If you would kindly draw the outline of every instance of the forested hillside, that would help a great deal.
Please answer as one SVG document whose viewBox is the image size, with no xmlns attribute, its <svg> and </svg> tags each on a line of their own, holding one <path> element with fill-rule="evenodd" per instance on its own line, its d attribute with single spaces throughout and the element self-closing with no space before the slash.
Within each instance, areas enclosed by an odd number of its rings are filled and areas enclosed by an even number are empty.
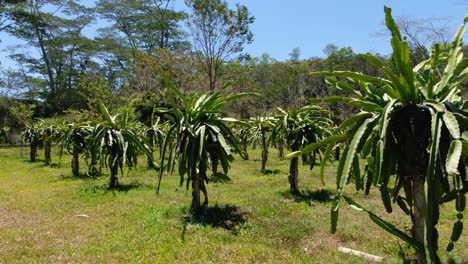
<svg viewBox="0 0 468 264">
<path fill-rule="evenodd" d="M 256 20 L 246 7 L 222 1 L 185 0 L 186 10 L 175 10 L 174 0 L 121 0 L 117 1 L 99 0 L 95 5 L 89 1 L 63 1 L 17 0 L 0 2 L 0 31 L 4 37 L 0 43 L 12 63 L 0 65 L 0 126 L 15 130 L 21 129 L 33 118 L 72 116 L 82 113 L 86 116 L 95 115 L 98 101 L 102 101 L 112 109 L 132 108 L 140 120 L 147 123 L 154 106 L 167 106 L 167 80 L 189 95 L 219 89 L 229 83 L 224 93 L 251 92 L 261 93 L 261 97 L 243 99 L 230 104 L 226 111 L 235 117 L 246 118 L 267 114 L 277 113 L 277 106 L 285 109 L 298 108 L 309 104 L 309 99 L 333 95 L 338 92 L 329 89 L 322 78 L 311 77 L 309 73 L 315 71 L 350 70 L 373 76 L 382 74 L 366 58 L 365 54 L 356 54 L 351 47 L 338 47 L 332 43 L 323 48 L 323 56 L 303 59 L 299 48 L 291 48 L 290 59 L 280 62 L 266 53 L 257 58 L 243 52 L 244 47 L 256 39 L 249 26 Z M 429 51 L 414 38 L 409 38 L 415 62 L 427 57 Z M 341 120 L 354 110 L 336 103 L 325 106 L 334 112 L 336 121 Z M 385 64 L 393 67 L 390 56 L 386 54 L 374 54 Z"/>
</svg>

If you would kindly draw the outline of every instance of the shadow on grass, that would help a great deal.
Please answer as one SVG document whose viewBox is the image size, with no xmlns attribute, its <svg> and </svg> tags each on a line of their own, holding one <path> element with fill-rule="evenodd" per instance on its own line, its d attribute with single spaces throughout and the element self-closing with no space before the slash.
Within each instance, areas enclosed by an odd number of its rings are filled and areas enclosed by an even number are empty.
<svg viewBox="0 0 468 264">
<path fill-rule="evenodd" d="M 210 182 L 217 183 L 228 183 L 232 181 L 230 177 L 223 173 L 217 172 L 217 173 L 212 175 L 209 179 Z"/>
<path fill-rule="evenodd" d="M 267 175 L 273 175 L 280 174 L 281 172 L 281 170 L 277 169 L 272 170 L 268 169 L 266 169 L 262 171 L 261 170 L 262 174 Z"/>
<path fill-rule="evenodd" d="M 241 229 L 244 223 L 246 223 L 248 215 L 250 215 L 250 212 L 241 209 L 240 207 L 231 205 L 219 206 L 220 205 L 216 205 L 209 207 L 205 208 L 202 212 L 196 215 L 184 216 L 183 219 L 184 225 L 182 233 L 182 239 L 185 240 L 185 234 L 187 230 L 189 225 L 195 224 L 199 224 L 203 226 L 209 226 L 215 228 L 222 228 L 227 230 L 237 235 Z"/>
<path fill-rule="evenodd" d="M 136 189 L 152 189 L 155 187 L 153 186 L 145 183 L 141 183 L 137 181 L 133 181 L 133 182 L 126 184 L 119 184 L 119 185 L 116 189 L 112 190 L 108 190 L 111 191 L 128 192 L 129 190 Z"/>
<path fill-rule="evenodd" d="M 71 181 L 93 181 L 102 178 L 106 177 L 108 176 L 103 174 L 95 175 L 90 175 L 86 173 L 81 173 L 77 176 L 74 176 L 70 173 L 72 172 L 69 172 L 64 174 L 62 173 L 56 173 L 52 175 L 55 176 L 56 176 L 58 180 Z"/>
<path fill-rule="evenodd" d="M 281 193 L 281 195 L 285 198 L 291 198 L 295 200 L 297 202 L 302 202 L 313 203 L 311 202 L 326 203 L 331 202 L 333 197 L 334 193 L 330 191 L 325 189 L 321 189 L 321 190 L 312 191 L 310 190 L 302 191 L 299 193 L 294 193 L 290 191 L 286 191 Z"/>
<path fill-rule="evenodd" d="M 107 183 L 93 184 L 88 185 L 84 186 L 81 187 L 81 192 L 86 193 L 96 193 L 100 192 L 104 193 L 127 192 L 134 189 L 154 189 L 154 186 L 149 184 L 137 182 L 138 181 L 136 181 L 126 184 L 119 184 L 118 188 L 113 189 L 109 189 L 109 185 Z M 92 178 L 84 178 L 87 179 L 93 180 Z M 76 179 L 80 179 L 78 178 L 73 178 Z"/>
</svg>

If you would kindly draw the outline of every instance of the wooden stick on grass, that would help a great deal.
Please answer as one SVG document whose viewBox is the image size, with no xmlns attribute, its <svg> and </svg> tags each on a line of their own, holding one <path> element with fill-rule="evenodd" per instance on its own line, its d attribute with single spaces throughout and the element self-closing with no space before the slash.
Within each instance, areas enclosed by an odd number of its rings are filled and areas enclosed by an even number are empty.
<svg viewBox="0 0 468 264">
<path fill-rule="evenodd" d="M 383 257 L 381 257 L 369 254 L 359 251 L 343 247 L 339 247 L 339 249 L 338 250 L 343 253 L 349 254 L 362 257 L 367 260 L 379 263 L 383 261 Z"/>
</svg>

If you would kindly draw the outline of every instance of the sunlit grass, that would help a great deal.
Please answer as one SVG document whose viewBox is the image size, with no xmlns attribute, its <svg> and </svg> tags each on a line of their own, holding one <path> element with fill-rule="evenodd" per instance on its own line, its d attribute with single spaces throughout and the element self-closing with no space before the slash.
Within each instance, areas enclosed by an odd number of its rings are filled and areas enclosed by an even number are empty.
<svg viewBox="0 0 468 264">
<path fill-rule="evenodd" d="M 265 174 L 260 171 L 260 150 L 252 150 L 250 154 L 251 159 L 246 161 L 237 158 L 232 165 L 229 176 L 231 181 L 207 184 L 210 204 L 206 219 L 194 219 L 189 215 L 190 193 L 184 186 L 179 188 L 179 176 L 165 174 L 159 195 L 155 193 L 157 172 L 145 169 L 145 160 L 141 159 L 139 168 L 119 178 L 124 187 L 119 191 L 107 191 L 108 178 L 104 176 L 96 179 L 80 178 L 71 178 L 70 157 L 65 155 L 60 162 L 53 156 L 54 167 L 45 167 L 42 162 L 29 163 L 26 148 L 0 149 L 0 263 L 221 263 L 367 263 L 360 258 L 338 253 L 338 247 L 342 246 L 385 257 L 387 263 L 399 263 L 398 254 L 410 252 L 403 243 L 380 229 L 368 219 L 366 215 L 347 207 L 341 209 L 338 231 L 334 236 L 329 233 L 329 217 L 330 203 L 335 187 L 334 166 L 328 167 L 326 173 L 326 187 L 321 185 L 318 175 L 318 167 L 311 171 L 305 165 L 300 168 L 300 186 L 304 196 L 298 197 L 289 194 L 287 177 L 288 161 L 278 160 L 276 150 L 271 149 L 267 168 L 271 173 Z M 362 204 L 402 228 L 410 228 L 410 220 L 399 211 L 389 214 L 384 213 L 378 194 L 373 192 L 368 196 L 354 192 L 351 185 L 346 192 Z M 441 207 L 441 252 L 445 248 L 451 227 L 456 218 L 452 204 Z M 442 254 L 445 261 L 451 256 L 458 264 L 468 260 L 468 239 L 463 235 L 450 255 Z"/>
</svg>

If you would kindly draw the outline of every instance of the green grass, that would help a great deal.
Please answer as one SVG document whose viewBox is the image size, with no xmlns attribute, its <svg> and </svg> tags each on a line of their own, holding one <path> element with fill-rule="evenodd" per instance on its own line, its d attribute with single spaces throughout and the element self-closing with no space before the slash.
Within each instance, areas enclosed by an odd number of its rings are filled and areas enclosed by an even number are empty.
<svg viewBox="0 0 468 264">
<path fill-rule="evenodd" d="M 335 191 L 334 167 L 330 166 L 326 172 L 326 186 L 321 186 L 317 168 L 310 172 L 306 166 L 300 167 L 300 187 L 304 194 L 300 197 L 294 197 L 288 192 L 289 185 L 287 179 L 288 161 L 282 161 L 276 158 L 276 150 L 272 149 L 267 166 L 271 173 L 265 174 L 260 172 L 260 150 L 251 150 L 250 160 L 244 161 L 237 157 L 228 176 L 233 180 L 207 184 L 210 203 L 206 218 L 192 219 L 189 213 L 191 194 L 185 187 L 178 187 L 179 177 L 175 175 L 164 176 L 159 196 L 155 192 L 157 174 L 144 168 L 146 160 L 140 159 L 141 167 L 128 173 L 119 180 L 125 187 L 119 191 L 107 191 L 107 176 L 96 179 L 75 179 L 71 177 L 70 156 L 64 156 L 61 161 L 54 157 L 57 166 L 47 167 L 41 162 L 29 163 L 27 149 L 9 148 L 0 150 L 0 263 L 243 263 L 367 263 L 363 259 L 338 252 L 338 247 L 342 246 L 385 257 L 387 263 L 400 263 L 397 256 L 402 252 L 410 252 L 402 242 L 378 228 L 366 215 L 347 207 L 342 207 L 337 234 L 329 234 L 329 221 L 330 199 Z M 459 264 L 468 261 L 468 238 L 463 234 L 452 253 L 448 254 L 443 252 L 456 217 L 453 204 L 447 204 L 441 210 L 441 221 L 440 250 L 445 262 L 450 258 Z M 362 204 L 376 212 L 384 212 L 378 194 L 374 191 L 368 196 L 354 192 L 351 185 L 346 192 Z M 392 214 L 378 213 L 401 228 L 410 228 L 409 219 L 398 210 Z"/>
</svg>

